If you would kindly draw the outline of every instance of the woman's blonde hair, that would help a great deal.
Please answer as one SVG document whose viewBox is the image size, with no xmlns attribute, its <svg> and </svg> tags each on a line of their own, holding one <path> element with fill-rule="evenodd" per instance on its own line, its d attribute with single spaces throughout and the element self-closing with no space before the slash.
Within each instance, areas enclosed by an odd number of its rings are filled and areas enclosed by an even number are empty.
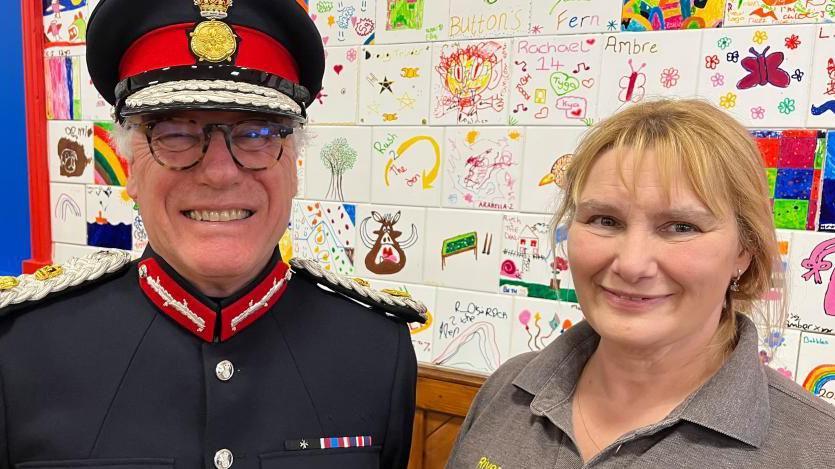
<svg viewBox="0 0 835 469">
<path fill-rule="evenodd" d="M 717 216 L 733 215 L 737 221 L 740 245 L 752 256 L 750 267 L 739 278 L 737 291 L 728 290 L 715 341 L 727 354 L 736 344 L 736 319 L 734 311 L 753 316 L 758 323 L 781 330 L 785 322 L 785 292 L 780 255 L 771 209 L 768 185 L 761 155 L 749 131 L 726 113 L 707 102 L 695 99 L 678 100 L 662 99 L 634 105 L 595 125 L 582 139 L 567 170 L 564 188 L 565 194 L 558 206 L 552 225 L 554 229 L 563 223 L 572 221 L 578 200 L 597 157 L 610 149 L 619 150 L 620 159 L 631 150 L 637 168 L 649 151 L 655 155 L 663 183 L 668 195 L 674 178 L 684 173 L 698 198 Z M 762 301 L 771 290 L 777 290 L 781 299 L 776 301 Z M 617 163 L 622 168 L 622 158 Z"/>
</svg>

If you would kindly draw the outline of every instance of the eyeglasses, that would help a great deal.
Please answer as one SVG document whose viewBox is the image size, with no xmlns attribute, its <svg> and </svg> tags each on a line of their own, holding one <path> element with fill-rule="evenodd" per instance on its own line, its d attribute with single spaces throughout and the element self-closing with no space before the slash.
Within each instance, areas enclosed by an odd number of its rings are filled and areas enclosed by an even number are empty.
<svg viewBox="0 0 835 469">
<path fill-rule="evenodd" d="M 217 129 L 223 133 L 226 145 L 237 166 L 252 170 L 265 170 L 275 165 L 280 159 L 283 153 L 285 139 L 294 132 L 294 128 L 266 120 L 246 120 L 231 124 L 214 123 L 202 125 L 187 119 L 171 118 L 134 125 L 144 130 L 153 157 L 158 164 L 171 170 L 187 170 L 199 164 L 204 158 L 210 143 L 212 133 Z"/>
</svg>

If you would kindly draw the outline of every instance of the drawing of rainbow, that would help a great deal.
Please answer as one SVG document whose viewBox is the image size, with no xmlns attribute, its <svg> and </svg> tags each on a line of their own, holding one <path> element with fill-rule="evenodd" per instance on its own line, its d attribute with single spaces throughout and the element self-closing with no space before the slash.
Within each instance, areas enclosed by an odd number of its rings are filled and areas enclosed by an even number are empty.
<svg viewBox="0 0 835 469">
<path fill-rule="evenodd" d="M 826 364 L 815 367 L 808 375 L 803 384 L 803 387 L 815 395 L 819 395 L 824 386 L 831 381 L 835 380 L 835 364 Z"/>
<path fill-rule="evenodd" d="M 112 124 L 108 123 L 96 123 L 94 130 L 95 179 L 96 184 L 115 186 L 126 186 L 128 172 L 126 160 L 119 156 L 113 143 L 110 137 L 110 132 L 112 128 Z"/>
</svg>

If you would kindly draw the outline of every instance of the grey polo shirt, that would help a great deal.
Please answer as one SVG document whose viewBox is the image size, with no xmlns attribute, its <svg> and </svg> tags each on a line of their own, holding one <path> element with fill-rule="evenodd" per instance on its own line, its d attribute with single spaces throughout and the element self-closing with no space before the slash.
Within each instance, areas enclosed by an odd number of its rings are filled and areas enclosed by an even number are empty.
<svg viewBox="0 0 835 469">
<path fill-rule="evenodd" d="M 757 330 L 749 319 L 739 316 L 739 342 L 729 359 L 710 380 L 658 423 L 638 429 L 623 436 L 587 463 L 583 463 L 574 441 L 571 398 L 581 371 L 596 347 L 599 337 L 586 321 L 576 325 L 540 352 L 520 355 L 501 366 L 487 381 L 478 394 L 465 420 L 447 467 L 452 469 L 583 468 L 835 468 L 835 407 L 811 395 L 795 383 L 759 363 Z"/>
</svg>

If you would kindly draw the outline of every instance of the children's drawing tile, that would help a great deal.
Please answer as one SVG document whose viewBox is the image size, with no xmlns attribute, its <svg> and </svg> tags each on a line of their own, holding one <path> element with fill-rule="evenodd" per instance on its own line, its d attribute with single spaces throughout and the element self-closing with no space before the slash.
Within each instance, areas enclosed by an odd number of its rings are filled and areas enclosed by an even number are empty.
<svg viewBox="0 0 835 469">
<path fill-rule="evenodd" d="M 445 25 L 449 17 L 449 10 L 450 0 L 377 0 L 377 29 L 375 33 L 375 43 L 381 44 L 429 42 L 447 39 L 448 35 Z"/>
<path fill-rule="evenodd" d="M 86 30 L 88 17 L 87 0 L 43 0 L 44 45 L 46 49 L 63 49 L 74 46 L 83 46 L 86 41 Z"/>
<path fill-rule="evenodd" d="M 511 331 L 511 357 L 522 353 L 540 351 L 567 330 L 584 319 L 582 312 L 578 304 L 530 298 L 516 297 L 514 303 Z"/>
<path fill-rule="evenodd" d="M 336 202 L 326 202 L 303 200 L 293 200 L 291 224 L 292 228 L 292 249 L 295 257 L 305 258 L 317 260 L 325 270 L 341 274 L 350 275 L 354 274 L 354 263 L 356 236 L 356 205 Z"/>
<path fill-rule="evenodd" d="M 336 127 L 312 126 L 307 128 L 309 138 L 306 146 L 300 150 L 304 158 L 305 170 L 305 197 L 320 200 L 345 201 L 352 202 L 368 202 L 370 197 L 371 164 L 369 154 L 371 135 L 371 127 Z"/>
<path fill-rule="evenodd" d="M 94 180 L 96 184 L 102 185 L 125 186 L 129 175 L 129 165 L 126 158 L 121 154 L 112 135 L 115 125 L 113 122 L 96 122 L 94 125 L 93 146 L 94 150 Z"/>
<path fill-rule="evenodd" d="M 444 164 L 444 181 L 443 206 L 454 208 L 468 208 L 486 210 L 511 211 L 518 210 L 522 156 L 524 145 L 522 129 L 505 127 L 456 127 L 446 129 L 446 160 Z"/>
<path fill-rule="evenodd" d="M 807 127 L 835 127 L 835 23 L 815 26 L 816 32 L 812 67 L 810 71 L 811 75 L 810 105 L 807 114 Z"/>
<path fill-rule="evenodd" d="M 87 236 L 87 244 L 91 246 L 120 249 L 129 251 L 133 249 L 133 231 L 132 224 L 135 217 L 134 202 L 122 186 L 86 185 L 86 194 Z"/>
<path fill-rule="evenodd" d="M 91 185 L 94 181 L 94 125 L 90 122 L 60 121 L 49 121 L 47 125 L 48 139 L 48 165 L 51 181 L 56 182 L 86 183 Z"/>
<path fill-rule="evenodd" d="M 82 120 L 82 110 L 83 104 L 82 91 L 84 79 L 82 70 L 86 68 L 83 63 L 83 56 L 58 56 L 44 58 L 46 115 L 48 120 Z"/>
<path fill-rule="evenodd" d="M 71 244 L 55 242 L 53 245 L 53 252 L 52 261 L 56 264 L 66 264 L 70 259 L 81 257 L 87 257 L 100 251 L 119 252 L 125 252 L 124 250 L 83 245 Z M 132 252 L 132 259 L 137 259 Z"/>
<path fill-rule="evenodd" d="M 483 0 L 455 0 L 450 2 L 448 29 L 449 38 L 453 40 L 501 37 L 526 35 L 530 26 L 531 0 L 508 0 L 487 2 Z"/>
<path fill-rule="evenodd" d="M 541 1 L 532 0 L 531 5 L 531 20 L 529 34 L 534 35 L 554 35 L 590 33 L 615 32 L 620 31 L 620 16 L 623 0 L 565 1 L 567 0 Z"/>
<path fill-rule="evenodd" d="M 797 371 L 797 383 L 801 385 L 812 394 L 835 406 L 835 336 L 804 332 L 801 336 L 801 340 Z"/>
<path fill-rule="evenodd" d="M 818 225 L 820 231 L 835 231 L 835 131 L 831 130 L 827 132 L 825 160 L 824 161 L 820 195 L 820 211 Z"/>
<path fill-rule="evenodd" d="M 85 120 L 108 122 L 113 122 L 112 116 L 113 108 L 98 92 L 93 83 L 88 70 L 85 55 L 80 58 L 80 76 L 81 118 Z"/>
<path fill-rule="evenodd" d="M 483 212 L 453 209 L 428 209 L 425 237 L 424 283 L 431 285 L 474 290 L 495 293 L 498 287 L 501 256 L 501 245 L 502 215 L 498 213 Z"/>
<path fill-rule="evenodd" d="M 435 317 L 436 301 L 436 288 L 423 285 L 371 279 L 370 283 L 372 287 L 378 290 L 393 290 L 409 294 L 412 298 L 424 304 L 427 308 L 427 320 L 424 324 L 416 323 L 409 323 L 410 333 L 413 346 L 415 350 L 417 360 L 420 362 L 431 363 L 432 357 L 432 344 L 434 339 L 436 323 Z"/>
<path fill-rule="evenodd" d="M 524 156 L 522 167 L 520 211 L 527 212 L 553 214 L 564 193 L 565 179 L 565 174 L 578 144 L 587 129 L 574 127 L 530 127 L 526 129 Z"/>
<path fill-rule="evenodd" d="M 478 124 L 499 125 L 506 123 L 508 113 L 507 108 L 510 80 L 510 66 L 509 62 L 510 40 L 485 40 L 483 41 L 451 42 L 434 44 L 433 57 L 432 89 L 430 109 L 430 121 L 432 125 Z"/>
<path fill-rule="evenodd" d="M 817 217 L 818 201 L 826 142 L 824 131 L 800 129 L 788 129 L 786 130 L 753 130 L 752 134 L 761 153 L 769 186 L 769 195 L 772 201 L 775 226 L 782 229 L 815 230 Z"/>
<path fill-rule="evenodd" d="M 322 88 L 308 110 L 310 124 L 355 124 L 357 120 L 357 94 L 359 83 L 360 48 L 356 46 L 351 47 L 325 47 L 326 62 Z"/>
<path fill-rule="evenodd" d="M 425 127 L 377 127 L 373 128 L 371 159 L 371 202 L 434 207 L 440 206 L 442 182 L 443 157 L 445 144 L 444 131 L 443 127 Z"/>
<path fill-rule="evenodd" d="M 762 363 L 777 371 L 781 374 L 794 381 L 797 377 L 797 364 L 802 332 L 795 330 L 778 327 L 770 329 L 762 325 L 758 325 L 759 347 L 759 356 Z"/>
<path fill-rule="evenodd" d="M 812 23 L 835 20 L 835 11 L 831 6 L 831 2 L 816 0 L 812 1 L 800 0 L 764 1 L 760 0 L 727 0 L 724 26 L 766 26 L 774 24 L 785 24 Z"/>
<path fill-rule="evenodd" d="M 361 48 L 359 91 L 359 123 L 366 125 L 428 125 L 428 112 L 430 101 L 430 84 L 432 69 L 431 65 L 432 51 L 428 43 L 410 45 L 366 46 Z"/>
<path fill-rule="evenodd" d="M 510 357 L 510 337 L 513 318 L 513 298 L 505 296 L 440 288 L 437 290 L 435 339 L 433 345 L 433 363 L 438 365 L 478 372 L 491 373 Z"/>
<path fill-rule="evenodd" d="M 686 98 L 695 96 L 699 72 L 697 59 L 682 59 L 683 51 L 699 51 L 703 31 L 693 30 L 683 31 L 662 31 L 647 33 L 628 33 L 608 34 L 599 39 L 604 41 L 601 77 L 602 82 L 598 98 L 597 115 L 601 120 L 627 105 L 658 97 L 673 97 Z"/>
<path fill-rule="evenodd" d="M 133 208 L 132 235 L 132 251 L 142 253 L 146 248 L 148 244 L 148 237 L 147 232 L 144 226 L 144 223 L 138 209 L 138 207 L 135 203 Z"/>
<path fill-rule="evenodd" d="M 80 184 L 50 183 L 50 206 L 52 237 L 53 242 L 87 245 L 86 202 L 85 186 Z"/>
<path fill-rule="evenodd" d="M 554 247 L 551 241 L 553 236 L 549 217 L 544 215 L 525 215 L 512 213 L 503 215 L 502 256 L 500 271 L 499 292 L 512 295 L 550 299 L 554 300 L 560 298 L 560 293 L 556 274 L 559 267 L 554 255 Z"/>
<path fill-rule="evenodd" d="M 363 204 L 357 206 L 357 246 L 355 267 L 357 275 L 404 282 L 422 282 L 423 268 L 426 224 L 426 209 L 400 206 L 371 205 Z"/>
<path fill-rule="evenodd" d="M 600 82 L 600 67 L 603 45 L 599 35 L 579 35 L 571 36 L 531 37 L 515 39 L 514 46 L 509 108 L 509 123 L 523 125 L 554 125 L 587 126 L 596 120 L 597 99 Z"/>
<path fill-rule="evenodd" d="M 375 0 L 309 0 L 309 14 L 318 28 L 325 46 L 345 46 L 366 44 L 371 42 L 374 38 L 375 24 Z"/>
<path fill-rule="evenodd" d="M 698 63 L 700 70 L 698 94 L 727 111 L 745 125 L 751 127 L 800 127 L 804 125 L 807 113 L 809 99 L 812 55 L 814 42 L 815 25 L 800 26 L 783 26 L 712 29 L 703 31 L 702 53 L 699 59 L 690 62 Z"/>
<path fill-rule="evenodd" d="M 679 30 L 713 28 L 722 27 L 725 5 L 725 0 L 689 0 L 661 3 L 651 0 L 623 0 L 622 5 L 622 30 L 636 32 L 666 30 Z"/>
<path fill-rule="evenodd" d="M 790 291 L 788 308 L 789 314 L 788 325 L 792 328 L 810 332 L 833 333 L 835 329 L 835 286 L 830 286 L 832 279 L 832 261 L 828 257 L 832 252 L 835 245 L 835 234 L 798 231 L 793 234 L 790 255 L 788 286 Z"/>
</svg>

